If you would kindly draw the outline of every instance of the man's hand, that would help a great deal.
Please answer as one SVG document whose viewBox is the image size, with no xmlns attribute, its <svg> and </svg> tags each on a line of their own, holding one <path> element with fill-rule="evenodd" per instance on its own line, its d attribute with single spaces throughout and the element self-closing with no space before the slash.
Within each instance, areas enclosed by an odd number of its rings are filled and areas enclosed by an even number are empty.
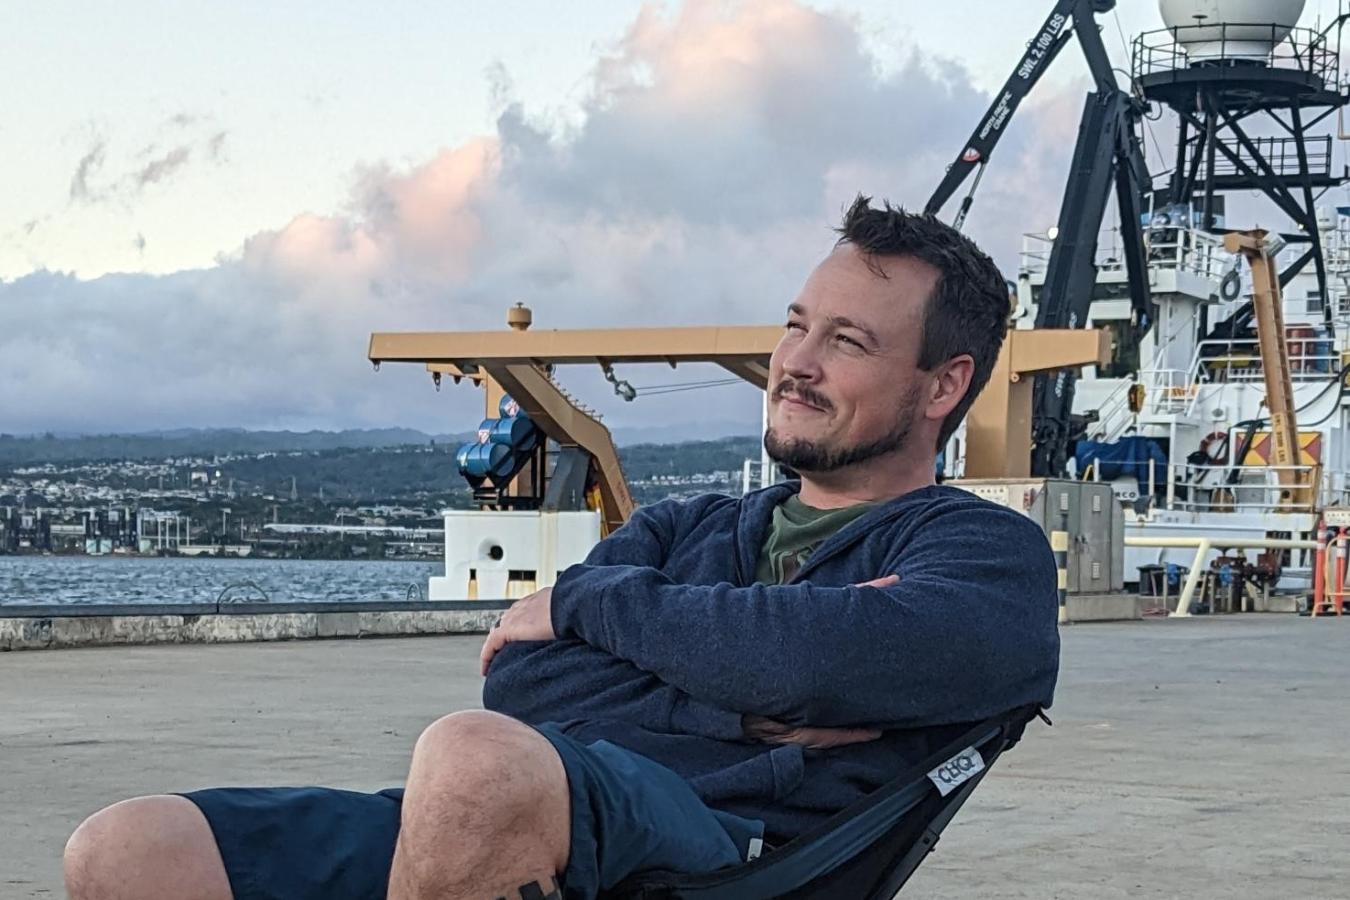
<svg viewBox="0 0 1350 900">
<path fill-rule="evenodd" d="M 486 676 L 492 659 L 498 651 L 508 643 L 515 641 L 543 641 L 555 639 L 551 616 L 551 587 L 546 587 L 514 602 L 490 632 L 480 654 L 481 674 Z"/>
<path fill-rule="evenodd" d="M 761 716 L 745 715 L 742 719 L 743 732 L 747 738 L 769 744 L 798 744 L 808 749 L 824 749 L 871 741 L 881 737 L 882 732 L 876 729 L 794 726 Z"/>
</svg>

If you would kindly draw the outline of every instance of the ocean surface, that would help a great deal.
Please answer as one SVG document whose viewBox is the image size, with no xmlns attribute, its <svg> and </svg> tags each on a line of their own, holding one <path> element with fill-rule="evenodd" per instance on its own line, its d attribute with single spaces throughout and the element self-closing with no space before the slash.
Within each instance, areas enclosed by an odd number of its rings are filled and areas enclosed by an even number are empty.
<svg viewBox="0 0 1350 900">
<path fill-rule="evenodd" d="M 0 556 L 0 605 L 52 603 L 72 604 L 216 602 L 224 591 L 226 601 L 331 602 L 362 600 L 404 600 L 415 583 L 411 599 L 422 599 L 426 594 L 428 579 L 445 571 L 441 562 L 376 561 L 342 561 L 135 557 Z"/>
</svg>

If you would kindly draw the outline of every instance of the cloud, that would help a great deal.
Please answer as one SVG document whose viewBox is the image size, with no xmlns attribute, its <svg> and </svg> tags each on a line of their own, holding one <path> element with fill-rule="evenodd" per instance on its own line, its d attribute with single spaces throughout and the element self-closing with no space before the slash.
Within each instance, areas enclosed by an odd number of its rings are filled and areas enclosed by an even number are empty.
<svg viewBox="0 0 1350 900">
<path fill-rule="evenodd" d="M 165 180 L 188 163 L 191 153 L 191 145 L 179 145 L 165 154 L 150 161 L 131 177 L 130 182 L 135 193 L 141 191 L 148 185 L 155 184 Z"/>
<path fill-rule="evenodd" d="M 228 134 L 224 129 L 213 134 L 206 142 L 205 147 L 208 158 L 213 161 L 218 162 L 223 160 L 224 145 Z"/>
<path fill-rule="evenodd" d="M 186 141 L 179 141 L 169 149 L 161 152 L 158 143 L 146 144 L 119 167 L 124 169 L 123 174 L 106 179 L 99 187 L 92 183 L 105 167 L 110 142 L 105 138 L 98 138 L 80 159 L 72 176 L 69 193 L 70 201 L 88 205 L 114 202 L 128 205 L 152 186 L 166 184 L 187 168 L 194 158 L 218 165 L 225 161 L 224 147 L 229 132 L 218 129 L 208 135 Z M 169 118 L 164 125 L 178 131 L 191 128 L 201 121 L 200 117 L 179 113 Z"/>
<path fill-rule="evenodd" d="M 830 228 L 858 191 L 920 208 L 989 102 L 959 65 L 912 48 L 898 66 L 879 67 L 854 20 L 785 0 L 691 0 L 671 13 L 650 5 L 597 58 L 575 116 L 530 110 L 515 98 L 508 72 L 496 65 L 487 76 L 498 117 L 494 133 L 433 153 L 416 166 L 371 165 L 356 170 L 347 206 L 334 215 L 301 214 L 281 227 L 255 235 L 211 268 L 165 276 L 109 276 L 85 283 L 57 273 L 36 273 L 0 287 L 0 352 L 8 361 L 0 417 L 16 430 L 99 430 L 219 424 L 318 427 L 400 424 L 444 431 L 476 424 L 482 399 L 464 386 L 433 395 L 420 368 L 389 366 L 374 376 L 363 356 L 370 331 L 501 328 L 507 306 L 525 300 L 535 311 L 535 328 L 776 322 L 807 273 L 834 241 Z M 1082 100 L 1076 93 L 1069 102 L 1048 97 L 1025 103 L 994 156 L 968 227 L 1011 272 L 1021 232 L 1053 220 Z M 745 387 L 619 403 L 596 372 L 563 376 L 619 426 L 735 418 L 755 427 L 759 400 Z M 225 142 L 222 131 L 174 161 L 161 155 L 163 180 Z M 655 380 L 695 378 L 683 370 Z"/>
<path fill-rule="evenodd" d="M 102 166 L 106 155 L 107 141 L 102 138 L 96 138 L 78 162 L 70 183 L 69 197 L 72 202 L 91 202 L 99 198 L 91 188 L 89 183 L 91 176 L 95 175 Z"/>
</svg>

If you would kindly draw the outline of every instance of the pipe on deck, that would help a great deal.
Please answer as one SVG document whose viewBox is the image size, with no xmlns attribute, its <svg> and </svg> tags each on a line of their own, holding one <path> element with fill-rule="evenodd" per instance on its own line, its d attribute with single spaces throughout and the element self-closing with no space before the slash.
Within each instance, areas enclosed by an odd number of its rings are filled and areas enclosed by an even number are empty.
<svg viewBox="0 0 1350 900">
<path fill-rule="evenodd" d="M 1190 604 L 1199 581 L 1202 566 L 1208 553 L 1214 549 L 1317 549 L 1316 541 L 1282 539 L 1225 537 L 1221 538 L 1199 537 L 1168 537 L 1126 536 L 1123 543 L 1127 546 L 1165 548 L 1196 548 L 1196 554 L 1172 616 L 1188 618 Z"/>
</svg>

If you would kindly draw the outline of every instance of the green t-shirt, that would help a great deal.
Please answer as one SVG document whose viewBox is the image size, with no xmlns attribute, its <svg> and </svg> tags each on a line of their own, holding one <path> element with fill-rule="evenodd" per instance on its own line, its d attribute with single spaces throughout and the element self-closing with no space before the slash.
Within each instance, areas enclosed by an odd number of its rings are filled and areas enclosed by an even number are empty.
<svg viewBox="0 0 1350 900">
<path fill-rule="evenodd" d="M 817 547 L 835 533 L 876 506 L 876 502 L 861 503 L 835 509 L 821 510 L 805 505 L 795 493 L 774 509 L 771 527 L 762 548 L 756 571 L 756 582 L 764 584 L 782 584 L 790 581 L 804 565 Z"/>
</svg>

